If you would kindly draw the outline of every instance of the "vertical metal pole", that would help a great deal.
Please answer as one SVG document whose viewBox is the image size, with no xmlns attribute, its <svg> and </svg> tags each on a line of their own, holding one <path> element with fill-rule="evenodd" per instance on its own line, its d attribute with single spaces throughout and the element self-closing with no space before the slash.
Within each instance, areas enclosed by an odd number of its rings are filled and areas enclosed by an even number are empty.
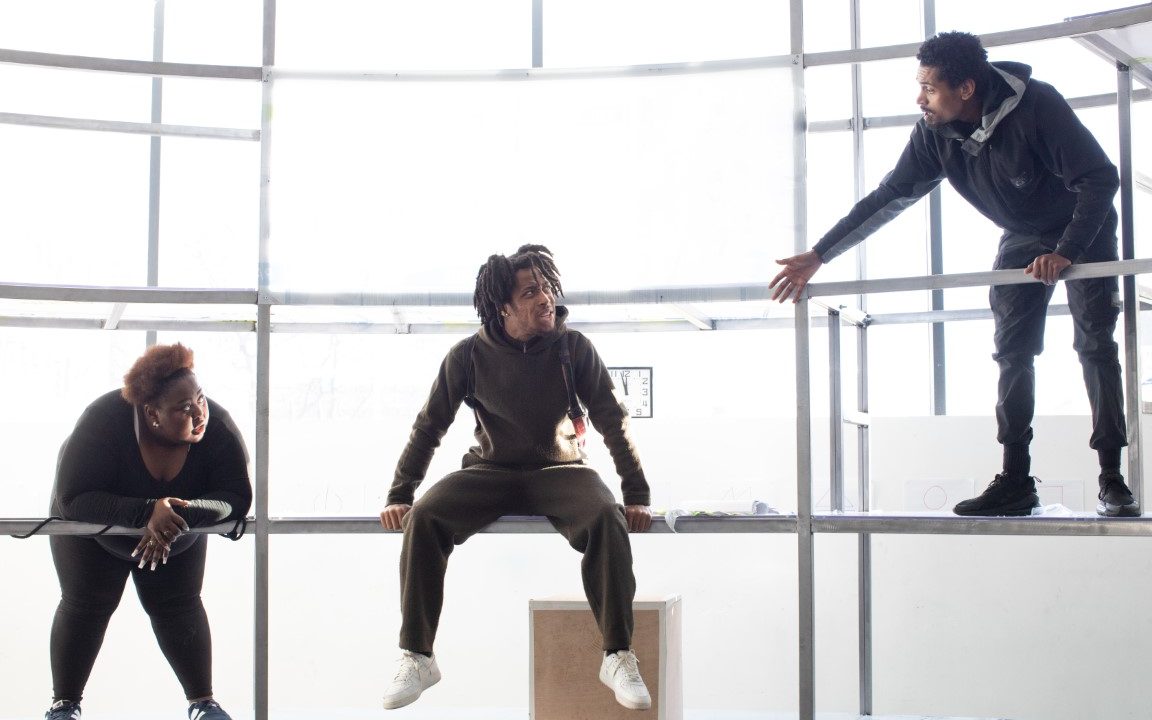
<svg viewBox="0 0 1152 720">
<path fill-rule="evenodd" d="M 254 692 L 255 720 L 269 720 L 269 618 L 270 596 L 269 547 L 270 367 L 270 182 L 272 95 L 271 71 L 275 63 L 276 0 L 264 0 L 263 11 L 262 96 L 260 148 L 257 325 L 256 411 L 255 490 L 254 609 Z"/>
<path fill-rule="evenodd" d="M 946 382 L 945 325 L 941 322 L 933 322 L 931 326 L 931 354 L 933 366 L 932 387 L 932 414 L 937 415 L 946 415 Z M 929 217 L 928 250 L 930 273 L 935 275 L 943 274 L 942 206 L 941 199 L 941 191 L 938 187 L 929 194 Z M 931 290 L 931 310 L 944 310 L 943 290 Z"/>
<path fill-rule="evenodd" d="M 873 715 L 873 653 L 872 630 L 872 570 L 871 537 L 869 533 L 861 533 L 858 538 L 858 651 L 859 693 L 859 716 L 869 716 Z M 863 425 L 858 427 L 859 495 L 859 512 L 870 512 L 870 426 Z M 869 412 L 868 384 L 868 358 L 867 325 L 863 324 L 858 331 L 859 374 L 858 381 L 858 407 L 863 414 Z"/>
<path fill-rule="evenodd" d="M 815 640 L 814 613 L 815 609 L 814 566 L 814 537 L 812 527 L 812 471 L 811 404 L 809 303 L 805 298 L 795 305 L 795 314 L 797 433 L 797 515 L 798 585 L 799 693 L 799 720 L 815 720 Z"/>
<path fill-rule="evenodd" d="M 158 287 L 160 206 L 161 144 L 161 136 L 154 135 L 150 137 L 147 275 L 147 287 Z M 165 0 L 155 0 L 154 11 L 153 62 L 163 62 L 164 48 Z M 163 91 L 163 79 L 159 76 L 153 76 L 151 86 L 151 102 L 150 121 L 157 124 L 162 121 Z M 146 345 L 150 347 L 157 343 L 157 332 L 149 329 L 146 333 Z"/>
<path fill-rule="evenodd" d="M 532 68 L 543 68 L 543 0 L 533 0 L 532 5 Z"/>
<path fill-rule="evenodd" d="M 858 62 L 850 65 L 851 79 L 853 151 L 853 163 L 854 197 L 857 201 L 866 194 L 863 154 L 864 141 L 863 136 L 866 122 L 862 110 L 862 68 Z M 852 49 L 859 49 L 861 45 L 860 10 L 859 0 L 849 0 L 849 13 L 851 44 Z M 864 243 L 856 247 L 857 279 L 867 278 L 867 257 Z M 867 311 L 867 296 L 858 296 L 860 310 Z"/>
<path fill-rule="evenodd" d="M 858 536 L 858 668 L 859 714 L 865 716 L 872 714 L 871 555 L 870 535 L 863 533 Z M 862 104 L 862 68 L 858 62 L 851 65 L 854 187 L 854 196 L 857 201 L 866 194 L 863 154 L 865 122 Z M 858 430 L 858 474 L 860 509 L 867 512 L 869 505 L 868 428 L 861 426 Z M 856 330 L 858 361 L 858 408 L 866 413 L 867 403 L 867 324 L 861 324 Z M 862 45 L 860 7 L 859 0 L 849 0 L 851 47 L 856 50 Z M 856 252 L 857 277 L 864 280 L 867 276 L 867 256 L 865 248 L 862 244 Z M 861 310 L 867 311 L 868 296 L 859 296 L 858 301 Z"/>
<path fill-rule="evenodd" d="M 268 501 L 270 350 L 270 305 L 262 302 L 257 307 L 257 356 L 255 486 L 255 518 L 256 522 L 254 568 L 254 700 L 256 720 L 269 720 L 269 617 L 270 599 Z"/>
<path fill-rule="evenodd" d="M 1128 483 L 1137 502 L 1142 502 L 1143 486 L 1138 320 L 1139 304 L 1134 275 L 1122 276 L 1123 296 L 1126 406 L 1128 423 Z M 1121 259 L 1134 259 L 1134 233 L 1131 106 L 1132 92 L 1131 72 L 1127 65 L 1117 63 L 1118 92 L 1117 97 L 1120 163 L 1120 181 Z"/>
<path fill-rule="evenodd" d="M 840 313 L 834 310 L 828 309 L 829 358 L 829 403 L 830 461 L 829 504 L 832 511 L 844 511 L 844 472 L 843 455 L 844 449 L 843 428 L 842 369 Z"/>
<path fill-rule="evenodd" d="M 798 568 L 798 676 L 799 720 L 815 720 L 814 598 L 814 556 L 811 514 L 812 477 L 811 446 L 810 368 L 809 364 L 810 334 L 808 300 L 802 299 L 795 306 L 797 434 L 797 487 L 798 501 L 797 524 Z M 794 247 L 797 253 L 807 250 L 807 195 L 806 140 L 807 124 L 803 50 L 804 0 L 790 0 L 790 39 L 792 58 L 793 113 Z"/>
<path fill-rule="evenodd" d="M 945 329 L 944 322 L 931 323 L 931 354 L 933 366 L 931 411 L 935 415 L 946 415 L 946 362 Z M 942 194 L 939 187 L 930 192 L 928 208 L 929 215 L 928 246 L 929 270 L 931 274 L 943 274 Z M 922 0 L 922 8 L 924 35 L 926 39 L 936 33 L 935 0 Z M 944 310 L 943 290 L 931 290 L 931 310 Z"/>
<path fill-rule="evenodd" d="M 807 189 L 806 144 L 807 123 L 804 70 L 803 61 L 803 0 L 790 0 L 791 47 L 792 59 L 791 75 L 793 92 L 793 154 L 794 206 L 793 212 L 794 238 L 794 252 L 799 253 L 808 250 L 807 225 Z"/>
</svg>

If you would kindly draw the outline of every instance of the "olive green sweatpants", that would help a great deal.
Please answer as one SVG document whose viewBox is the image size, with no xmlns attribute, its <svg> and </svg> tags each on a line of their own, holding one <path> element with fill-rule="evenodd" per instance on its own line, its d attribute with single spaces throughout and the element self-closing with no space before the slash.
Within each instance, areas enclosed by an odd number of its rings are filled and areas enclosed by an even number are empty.
<svg viewBox="0 0 1152 720">
<path fill-rule="evenodd" d="M 633 628 L 632 604 L 636 589 L 625 512 L 595 471 L 582 464 L 565 464 L 525 470 L 480 463 L 445 476 L 416 501 L 404 520 L 404 535 L 400 566 L 402 625 L 399 645 L 406 650 L 431 653 L 442 608 L 445 572 L 452 549 L 503 515 L 545 515 L 572 547 L 583 554 L 582 573 L 583 586 L 607 650 L 630 647 Z"/>
</svg>

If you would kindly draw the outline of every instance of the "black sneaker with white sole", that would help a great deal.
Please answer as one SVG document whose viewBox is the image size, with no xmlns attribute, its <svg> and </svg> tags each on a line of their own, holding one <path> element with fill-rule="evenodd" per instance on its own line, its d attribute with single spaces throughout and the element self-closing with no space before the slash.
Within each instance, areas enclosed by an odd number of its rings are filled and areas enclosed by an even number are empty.
<svg viewBox="0 0 1152 720">
<path fill-rule="evenodd" d="M 1126 484 L 1123 477 L 1119 472 L 1109 471 L 1101 473 L 1099 477 L 1100 491 L 1098 497 L 1097 514 L 1106 517 L 1135 517 L 1141 515 L 1140 508 Z"/>
<path fill-rule="evenodd" d="M 1032 510 L 1040 505 L 1035 486 L 1036 477 L 1024 475 L 1011 475 L 1007 473 L 1001 473 L 996 475 L 984 492 L 974 498 L 962 501 L 952 509 L 955 514 L 963 516 L 1026 516 L 1032 514 Z"/>
<path fill-rule="evenodd" d="M 51 706 L 45 714 L 45 720 L 80 720 L 81 716 L 81 709 L 79 704 L 69 700 L 58 700 Z"/>
<path fill-rule="evenodd" d="M 232 720 L 231 717 L 215 700 L 210 699 L 195 702 L 191 704 L 188 709 L 188 714 L 189 720 Z"/>
</svg>

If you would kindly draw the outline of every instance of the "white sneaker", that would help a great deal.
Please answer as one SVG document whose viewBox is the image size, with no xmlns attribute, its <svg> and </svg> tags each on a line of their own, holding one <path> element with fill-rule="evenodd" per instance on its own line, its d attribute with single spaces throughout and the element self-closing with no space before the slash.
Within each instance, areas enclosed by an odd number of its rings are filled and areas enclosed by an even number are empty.
<svg viewBox="0 0 1152 720">
<path fill-rule="evenodd" d="M 423 691 L 440 681 L 441 675 L 434 657 L 427 657 L 421 654 L 405 650 L 399 660 L 396 673 L 385 692 L 383 702 L 384 709 L 396 709 L 410 704 L 419 698 Z"/>
<path fill-rule="evenodd" d="M 643 710 L 651 708 L 651 698 L 643 680 L 640 675 L 636 655 L 631 649 L 612 654 L 606 654 L 603 660 L 599 675 L 601 682 L 614 691 L 617 702 L 628 709 Z"/>
</svg>

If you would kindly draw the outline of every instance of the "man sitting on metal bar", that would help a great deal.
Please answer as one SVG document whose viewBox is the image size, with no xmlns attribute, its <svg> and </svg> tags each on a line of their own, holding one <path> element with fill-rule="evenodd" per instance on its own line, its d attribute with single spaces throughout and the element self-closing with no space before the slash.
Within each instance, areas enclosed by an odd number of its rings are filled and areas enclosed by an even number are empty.
<svg viewBox="0 0 1152 720">
<path fill-rule="evenodd" d="M 894 169 L 808 252 L 777 261 L 783 268 L 772 281 L 773 299 L 798 301 L 803 288 L 822 265 L 855 245 L 938 186 L 944 178 L 978 211 L 1003 229 L 994 269 L 1023 269 L 1039 282 L 991 287 L 990 302 L 995 322 L 994 355 L 1000 369 L 996 412 L 999 442 L 1003 445 L 1003 469 L 980 496 L 956 504 L 956 515 L 1028 516 L 1039 504 L 1034 478 L 1030 476 L 1030 446 L 1035 400 L 1034 358 L 1042 351 L 1047 306 L 1060 273 L 1073 263 L 1117 260 L 1117 214 L 1111 203 L 1119 185 L 1117 169 L 1062 96 L 1048 84 L 1031 78 L 1031 67 L 1015 62 L 990 62 L 978 37 L 964 32 L 945 32 L 928 39 L 919 47 L 918 104 L 923 113 Z M 1127 445 L 1120 366 L 1114 333 L 1120 302 L 1116 277 L 1074 280 L 1065 283 L 1074 328 L 1074 347 L 1079 355 L 1091 407 L 1093 427 L 1089 445 L 1098 452 L 1100 466 L 1098 515 L 1135 516 L 1141 513 L 1120 472 L 1121 448 Z"/>
<path fill-rule="evenodd" d="M 611 378 L 592 344 L 581 333 L 564 327 L 568 309 L 555 303 L 562 294 L 559 272 L 548 249 L 540 245 L 523 245 L 513 256 L 492 255 L 479 270 L 473 300 L 483 326 L 477 333 L 455 345 L 446 356 L 397 465 L 381 521 L 386 529 L 405 531 L 400 561 L 402 618 L 399 666 L 384 696 L 386 710 L 410 704 L 441 678 L 432 650 L 442 606 L 446 563 L 455 546 L 504 515 L 543 515 L 583 555 L 582 574 L 585 593 L 602 634 L 604 655 L 599 676 L 622 706 L 643 711 L 652 705 L 631 647 L 635 585 L 628 531 L 645 532 L 652 523 L 649 488 L 628 431 L 628 413 L 614 396 Z M 474 410 L 476 445 L 464 456 L 462 468 L 437 482 L 413 504 L 415 490 L 424 478 L 434 452 L 464 402 Z M 585 419 L 581 403 L 587 407 L 588 418 L 604 438 L 622 481 L 624 506 L 619 505 L 595 471 L 584 463 L 583 442 Z"/>
</svg>

